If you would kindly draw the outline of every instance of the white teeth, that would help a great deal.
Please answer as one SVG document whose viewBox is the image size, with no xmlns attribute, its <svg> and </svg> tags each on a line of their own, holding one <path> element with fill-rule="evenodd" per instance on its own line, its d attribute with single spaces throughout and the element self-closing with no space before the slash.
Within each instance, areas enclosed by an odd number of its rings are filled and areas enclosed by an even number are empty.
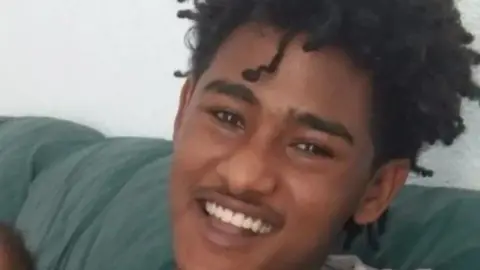
<svg viewBox="0 0 480 270">
<path fill-rule="evenodd" d="M 253 223 L 252 218 L 249 218 L 245 219 L 242 225 L 243 228 L 246 229 L 250 229 Z"/>
<path fill-rule="evenodd" d="M 221 216 L 221 220 L 225 222 L 230 222 L 228 221 L 232 220 L 233 213 L 232 211 L 228 209 L 224 209 L 223 214 Z"/>
<path fill-rule="evenodd" d="M 245 219 L 245 218 L 244 214 L 238 213 L 236 213 L 231 220 L 231 223 L 238 227 L 243 227 L 243 223 Z"/>
<path fill-rule="evenodd" d="M 208 214 L 212 214 L 214 210 L 214 204 L 207 202 L 205 206 L 205 208 Z"/>
<path fill-rule="evenodd" d="M 260 231 L 258 230 L 260 230 L 262 226 L 262 222 L 260 220 L 256 220 L 253 224 L 251 228 L 253 230 L 251 231 L 258 232 Z"/>
<path fill-rule="evenodd" d="M 255 219 L 251 217 L 249 217 L 242 213 L 237 213 L 229 209 L 221 207 L 215 203 L 211 202 L 206 202 L 205 207 L 206 212 L 210 215 L 224 222 L 235 226 L 241 228 L 253 231 L 253 232 L 261 234 L 265 234 L 271 232 L 272 228 L 271 225 L 268 224 L 259 219 Z"/>
</svg>

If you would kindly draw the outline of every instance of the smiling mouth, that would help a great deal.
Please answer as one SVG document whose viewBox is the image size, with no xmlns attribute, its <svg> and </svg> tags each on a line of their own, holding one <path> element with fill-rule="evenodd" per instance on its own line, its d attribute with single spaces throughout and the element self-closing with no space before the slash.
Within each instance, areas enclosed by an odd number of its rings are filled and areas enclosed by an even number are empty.
<svg viewBox="0 0 480 270">
<path fill-rule="evenodd" d="M 259 245 L 268 238 L 273 237 L 282 230 L 285 225 L 285 219 L 283 215 L 266 204 L 260 203 L 259 199 L 245 196 L 242 198 L 230 196 L 229 193 L 214 191 L 212 189 L 200 188 L 194 193 L 195 209 L 195 214 L 199 220 L 199 226 L 195 226 L 206 241 L 207 245 L 213 248 L 213 252 L 222 252 L 228 249 L 240 250 L 244 249 L 247 250 L 254 246 Z"/>
<path fill-rule="evenodd" d="M 238 212 L 228 208 L 220 205 L 215 202 L 207 201 L 202 202 L 205 213 L 211 217 L 223 223 L 254 234 L 257 235 L 263 235 L 268 234 L 272 232 L 272 225 L 265 221 L 261 219 L 252 217 L 244 213 Z"/>
</svg>

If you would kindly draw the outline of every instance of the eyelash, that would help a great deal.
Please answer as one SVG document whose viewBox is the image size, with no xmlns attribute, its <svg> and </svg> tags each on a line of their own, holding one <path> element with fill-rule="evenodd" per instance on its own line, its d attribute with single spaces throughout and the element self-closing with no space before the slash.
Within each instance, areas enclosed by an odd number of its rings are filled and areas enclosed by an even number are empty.
<svg viewBox="0 0 480 270">
<path fill-rule="evenodd" d="M 293 145 L 294 148 L 298 150 L 304 152 L 308 155 L 319 156 L 321 156 L 329 158 L 333 158 L 334 156 L 333 152 L 332 150 L 325 147 L 316 145 L 317 144 L 309 143 L 297 143 Z"/>
<path fill-rule="evenodd" d="M 211 110 L 210 114 L 211 113 L 213 117 L 221 123 L 229 126 L 230 127 L 236 128 L 245 129 L 245 126 L 243 117 L 242 117 L 236 113 L 227 110 L 215 109 L 216 110 Z"/>
</svg>

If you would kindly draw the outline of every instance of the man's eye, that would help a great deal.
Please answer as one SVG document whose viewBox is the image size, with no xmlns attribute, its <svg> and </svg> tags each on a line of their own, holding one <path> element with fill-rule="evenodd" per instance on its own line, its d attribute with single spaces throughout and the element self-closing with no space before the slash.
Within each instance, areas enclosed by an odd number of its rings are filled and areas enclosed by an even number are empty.
<svg viewBox="0 0 480 270">
<path fill-rule="evenodd" d="M 297 149 L 310 155 L 321 156 L 332 158 L 334 157 L 333 153 L 330 149 L 323 147 L 310 143 L 299 143 L 295 145 Z"/>
<path fill-rule="evenodd" d="M 237 114 L 227 111 L 217 111 L 213 112 L 214 117 L 218 119 L 221 122 L 228 125 L 239 128 L 244 129 L 244 122 L 242 117 Z"/>
</svg>

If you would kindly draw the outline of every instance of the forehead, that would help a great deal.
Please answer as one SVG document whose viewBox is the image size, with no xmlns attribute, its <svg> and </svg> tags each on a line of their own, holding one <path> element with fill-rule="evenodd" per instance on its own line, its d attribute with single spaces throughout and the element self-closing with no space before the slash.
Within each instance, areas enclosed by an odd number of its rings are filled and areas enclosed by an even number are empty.
<svg viewBox="0 0 480 270">
<path fill-rule="evenodd" d="M 201 78 L 198 84 L 199 89 L 203 87 L 210 81 L 221 78 L 246 85 L 255 92 L 263 107 L 280 112 L 290 109 L 304 110 L 341 123 L 359 133 L 368 125 L 370 110 L 370 78 L 366 72 L 357 68 L 346 54 L 341 49 L 333 47 L 326 47 L 314 52 L 305 53 L 302 48 L 306 38 L 302 35 L 298 35 L 289 45 L 276 72 L 272 74 L 263 73 L 259 82 L 249 83 L 243 79 L 241 74 L 245 69 L 268 65 L 278 51 L 278 45 L 284 33 L 269 27 L 251 24 L 242 27 L 233 32 L 221 46 L 217 52 L 209 68 Z"/>
</svg>

